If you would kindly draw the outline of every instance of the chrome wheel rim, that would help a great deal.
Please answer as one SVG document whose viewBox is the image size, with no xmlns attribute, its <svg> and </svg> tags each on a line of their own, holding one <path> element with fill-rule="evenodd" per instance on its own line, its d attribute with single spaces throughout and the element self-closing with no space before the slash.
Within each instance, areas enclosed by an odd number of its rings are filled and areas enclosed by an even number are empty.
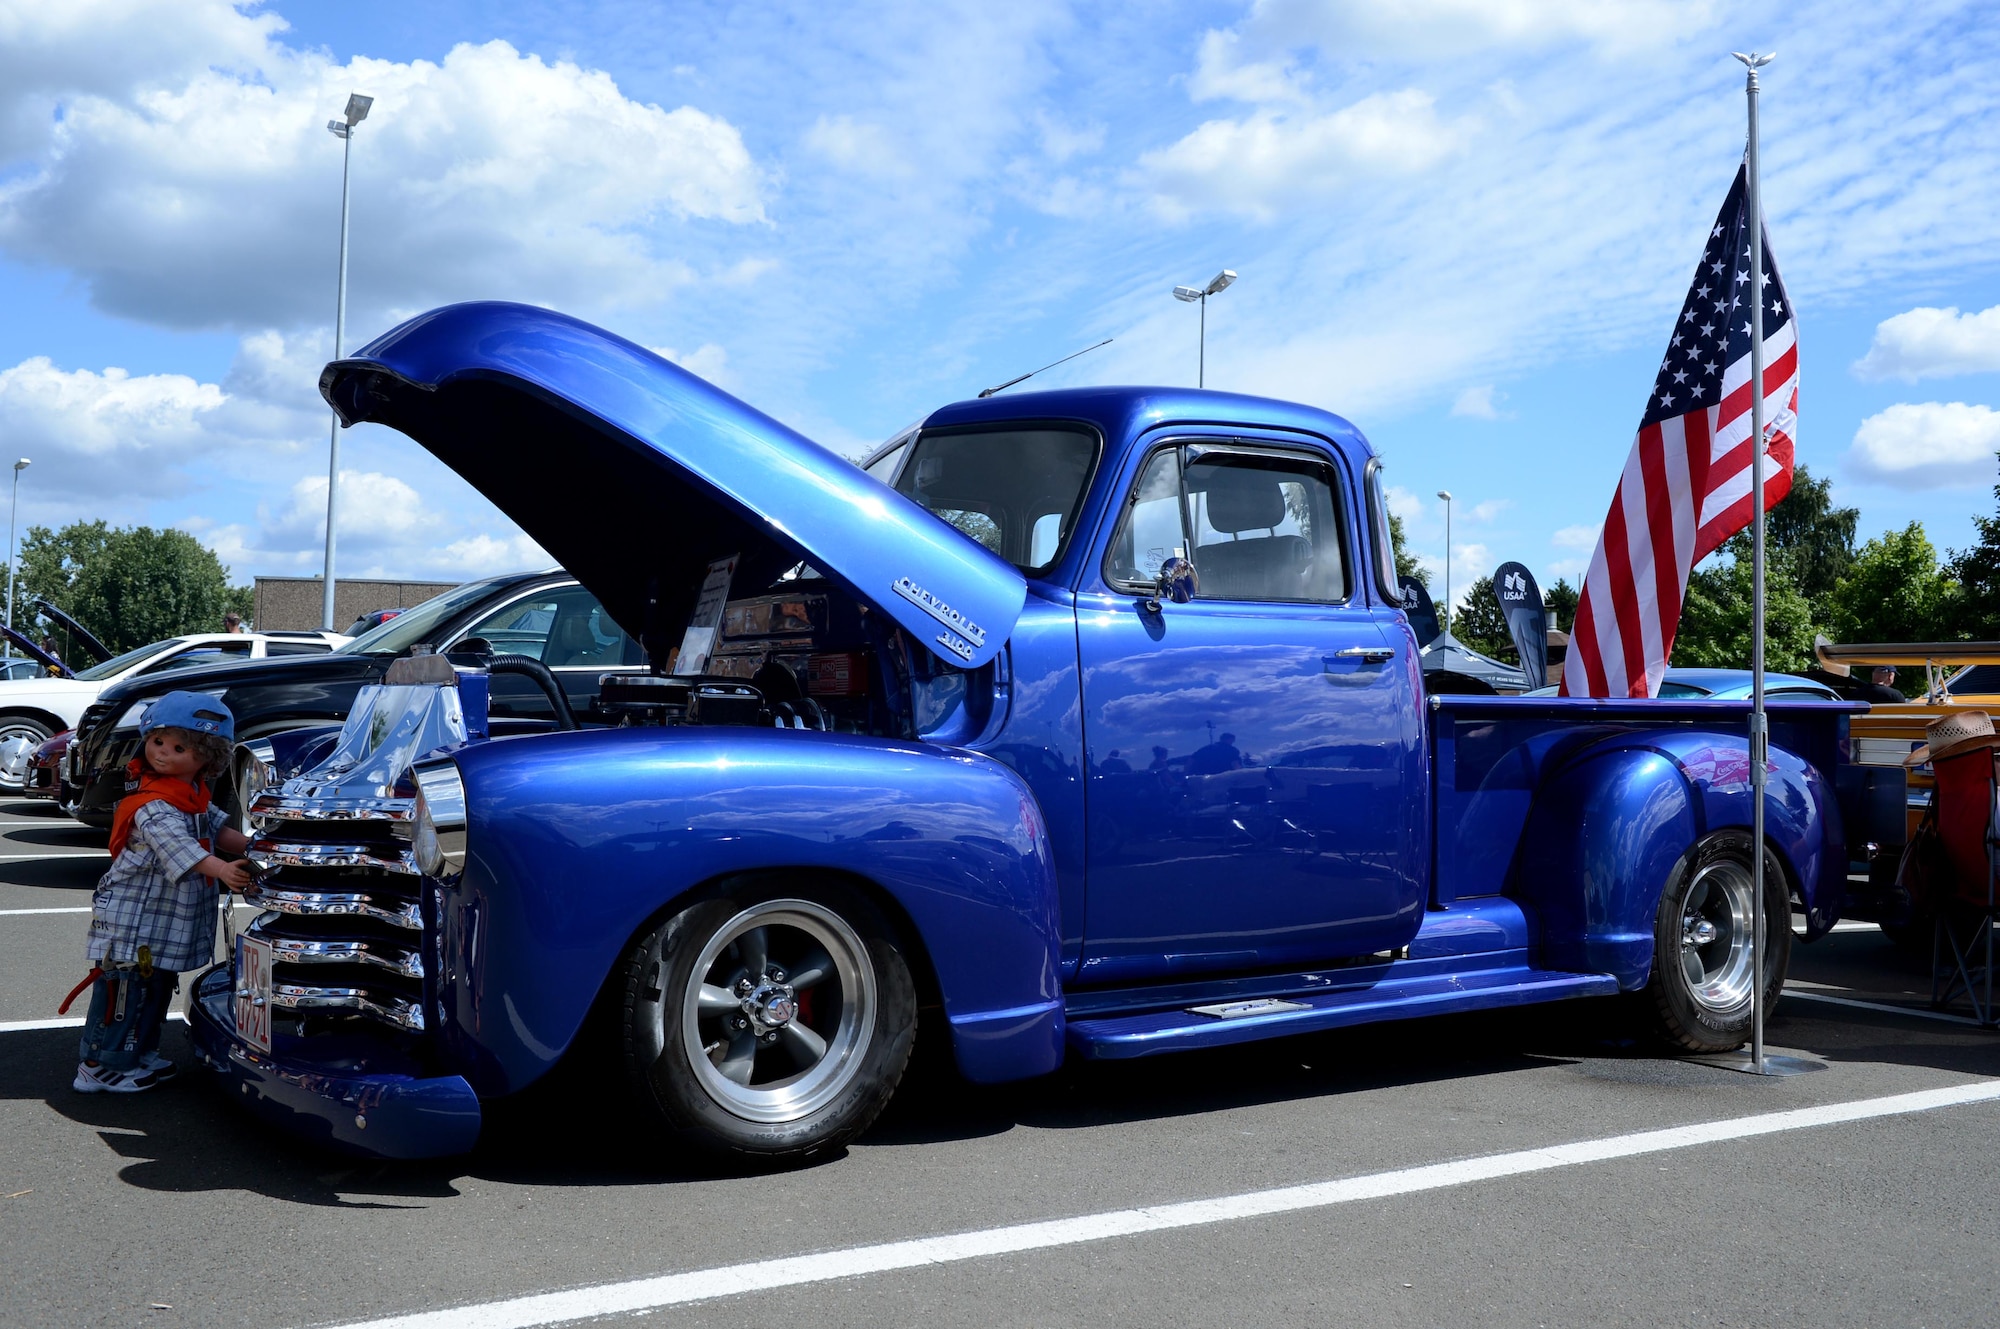
<svg viewBox="0 0 2000 1329">
<path fill-rule="evenodd" d="M 1749 865 L 1733 861 L 1719 861 L 1701 868 L 1689 884 L 1682 903 L 1680 963 L 1691 996 L 1700 1006 L 1715 1012 L 1733 1011 L 1749 1001 L 1753 981 L 1752 920 L 1753 883 Z"/>
<path fill-rule="evenodd" d="M 759 903 L 737 914 L 716 931 L 696 959 L 682 1003 L 682 1037 L 690 1067 L 706 1094 L 734 1115 L 760 1124 L 796 1121 L 826 1106 L 843 1092 L 857 1075 L 872 1038 L 876 1000 L 873 971 L 863 941 L 840 916 L 813 902 L 791 899 Z"/>
<path fill-rule="evenodd" d="M 49 737 L 38 728 L 17 721 L 13 722 L 0 722 L 0 790 L 17 791 L 25 787 L 28 762 L 35 749 Z"/>
</svg>

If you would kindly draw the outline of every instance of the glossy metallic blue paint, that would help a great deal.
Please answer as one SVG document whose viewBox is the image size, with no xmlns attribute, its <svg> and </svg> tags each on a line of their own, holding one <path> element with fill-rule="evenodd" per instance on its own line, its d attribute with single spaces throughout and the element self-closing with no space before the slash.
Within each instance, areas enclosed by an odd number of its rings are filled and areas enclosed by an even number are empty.
<svg viewBox="0 0 2000 1329">
<path fill-rule="evenodd" d="M 223 966 L 204 974 L 189 997 L 187 1015 L 190 1035 L 201 1061 L 216 1075 L 225 1094 L 273 1124 L 343 1153 L 394 1159 L 438 1157 L 470 1151 L 483 1122 L 479 1100 L 465 1079 L 457 1075 L 426 1075 L 405 1069 L 376 1069 L 371 1063 L 397 1059 L 362 1055 L 331 1060 L 319 1046 L 303 1057 L 280 1042 L 273 1056 L 252 1051 L 236 1040 L 228 968 Z"/>
<path fill-rule="evenodd" d="M 939 621 L 887 579 L 907 575 L 986 629 L 974 671 L 931 670 L 895 698 L 918 742 L 751 728 L 629 728 L 477 742 L 456 752 L 470 811 L 468 866 L 459 880 L 425 887 L 434 948 L 424 1057 L 486 1096 L 520 1089 L 555 1063 L 646 927 L 743 873 L 842 883 L 877 900 L 936 984 L 961 1070 L 978 1082 L 1041 1074 L 1065 1054 L 1119 1058 L 1377 1020 L 1610 993 L 1646 981 L 1660 889 L 1702 835 L 1747 823 L 1745 704 L 1424 697 L 1407 617 L 1377 587 L 1360 496 L 1371 448 L 1347 421 L 1294 403 L 1174 389 L 1088 389 L 998 397 L 939 409 L 925 427 L 1068 422 L 1088 426 L 1104 443 L 1093 482 L 1058 562 L 1029 583 L 932 517 L 749 408 L 627 342 L 544 311 L 480 304 L 426 314 L 327 371 L 325 391 L 347 420 L 375 419 L 409 431 L 523 524 L 658 652 L 677 637 L 706 561 L 739 553 L 738 595 L 803 557 L 930 644 Z M 1145 601 L 1105 577 L 1105 555 L 1134 477 L 1155 448 L 1241 443 L 1313 455 L 1337 485 L 1348 597 L 1337 604 Z M 1845 704 L 1775 705 L 1770 839 L 1820 932 L 1838 916 L 1843 851 L 1833 775 L 1846 757 Z M 588 493 L 555 502 L 535 461 L 553 445 L 590 477 Z M 1188 1007 L 1273 996 L 1299 1007 L 1220 1021 Z M 339 1100 L 288 1091 L 287 1108 L 338 1128 Z M 200 1037 L 222 1054 L 228 1034 L 210 1009 Z M 434 1152 L 461 1138 L 448 1112 Z"/>
<path fill-rule="evenodd" d="M 1746 703 L 1444 697 L 1434 699 L 1439 855 L 1436 895 L 1441 904 L 1506 893 L 1530 909 L 1542 928 L 1542 962 L 1552 967 L 1614 974 L 1627 989 L 1643 986 L 1650 971 L 1658 897 L 1684 853 L 1715 830 L 1749 826 Z M 1827 769 L 1774 744 L 1767 796 L 1767 833 L 1806 908 L 1810 935 L 1820 935 L 1837 921 L 1843 884 L 1842 826 Z M 1853 704 L 1804 702 L 1774 704 L 1773 714 L 1807 750 L 1832 758 Z"/>
<path fill-rule="evenodd" d="M 564 315 L 526 305 L 480 302 L 448 306 L 413 318 L 324 370 L 320 389 L 346 424 L 373 421 L 405 431 L 475 486 L 595 593 L 618 622 L 647 640 L 661 659 L 678 638 L 704 565 L 739 556 L 738 585 L 763 585 L 790 564 L 807 561 L 892 618 L 944 660 L 970 666 L 987 664 L 1010 634 L 1025 592 L 1019 571 L 835 454 L 644 347 Z M 550 490 L 550 457 L 592 486 L 588 501 L 565 502 Z"/>
<path fill-rule="evenodd" d="M 1052 859 L 1040 811 L 1028 787 L 1005 765 L 971 752 L 916 743 L 747 728 L 635 728 L 587 731 L 475 745 L 456 754 L 470 810 L 468 866 L 460 883 L 438 892 L 443 947 L 437 1044 L 484 1095 L 516 1090 L 546 1071 L 570 1044 L 596 995 L 643 927 L 688 903 L 689 892 L 733 875 L 764 872 L 803 883 L 836 879 L 869 892 L 907 920 L 936 979 L 962 1071 L 976 1080 L 1012 1079 L 1054 1068 L 1063 1024 L 1057 970 L 1058 925 Z"/>
</svg>

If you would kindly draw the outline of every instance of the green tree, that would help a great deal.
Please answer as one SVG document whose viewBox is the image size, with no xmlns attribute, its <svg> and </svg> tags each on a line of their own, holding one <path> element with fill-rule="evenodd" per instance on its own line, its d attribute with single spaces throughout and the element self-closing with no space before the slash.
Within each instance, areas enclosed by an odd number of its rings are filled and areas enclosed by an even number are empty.
<svg viewBox="0 0 2000 1329">
<path fill-rule="evenodd" d="M 1914 521 L 1901 531 L 1891 531 L 1868 541 L 1858 552 L 1843 577 L 1828 598 L 1825 628 L 1830 637 L 1841 642 L 1911 642 L 1949 638 L 1961 616 L 1961 587 L 1942 567 L 1920 523 Z"/>
<path fill-rule="evenodd" d="M 28 528 L 19 551 L 19 598 L 24 602 L 43 595 L 59 609 L 72 613 L 77 574 L 83 566 L 102 554 L 112 535 L 106 521 L 75 522 L 56 532 L 42 525 Z"/>
<path fill-rule="evenodd" d="M 1515 663 L 1518 659 L 1491 575 L 1479 577 L 1467 590 L 1463 605 L 1453 612 L 1451 625 L 1452 635 L 1465 645 L 1494 659 Z"/>
<path fill-rule="evenodd" d="M 1428 589 L 1431 583 L 1430 573 L 1420 565 L 1416 557 L 1406 551 L 1406 538 L 1404 524 L 1400 517 L 1392 512 L 1389 516 L 1390 532 L 1398 577 L 1412 576 Z"/>
<path fill-rule="evenodd" d="M 1749 668 L 1751 657 L 1752 560 L 1747 556 L 1695 570 L 1689 581 L 1670 664 L 1681 667 Z M 1766 586 L 1766 668 L 1777 672 L 1796 672 L 1810 666 L 1817 618 L 1812 602 L 1801 592 L 1790 555 L 1773 550 L 1768 560 Z"/>
<path fill-rule="evenodd" d="M 1789 493 L 1766 514 L 1767 547 L 1791 554 L 1790 571 L 1799 590 L 1818 605 L 1837 588 L 1855 557 L 1854 541 L 1859 515 L 1858 508 L 1834 508 L 1830 494 L 1830 481 L 1814 477 L 1807 466 L 1797 465 Z M 1729 545 L 1737 558 L 1749 558 L 1751 538 L 1748 530 L 1733 538 Z"/>
<path fill-rule="evenodd" d="M 1561 577 L 1544 594 L 1544 601 L 1548 614 L 1550 627 L 1566 633 L 1571 630 L 1580 597 L 1580 591 Z"/>
<path fill-rule="evenodd" d="M 1952 636 L 1985 641 L 2000 639 L 2000 514 L 1993 517 L 1973 517 L 1981 539 L 1968 549 L 1952 551 L 1948 571 L 1961 589 L 1955 608 Z M 1995 499 L 2000 501 L 2000 485 L 1994 488 Z"/>
<path fill-rule="evenodd" d="M 22 582 L 27 594 L 44 594 L 115 651 L 123 651 L 172 636 L 220 630 L 223 613 L 234 603 L 225 570 L 216 555 L 189 533 L 175 529 L 111 528 L 103 521 L 73 524 L 53 532 L 44 527 L 32 528 L 22 548 Z"/>
</svg>

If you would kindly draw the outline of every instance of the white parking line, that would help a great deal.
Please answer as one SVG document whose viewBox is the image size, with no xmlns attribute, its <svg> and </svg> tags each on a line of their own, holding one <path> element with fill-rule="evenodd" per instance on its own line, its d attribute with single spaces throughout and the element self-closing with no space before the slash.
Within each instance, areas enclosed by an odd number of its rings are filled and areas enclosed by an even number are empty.
<svg viewBox="0 0 2000 1329">
<path fill-rule="evenodd" d="M 752 1262 L 355 1323 L 344 1329 L 522 1329 L 616 1315 L 629 1315 L 733 1295 L 1059 1247 L 1154 1232 L 1242 1220 L 1465 1185 L 1481 1181 L 1827 1125 L 1928 1111 L 1961 1104 L 2000 1100 L 2000 1081 L 1988 1080 L 1941 1089 L 1783 1111 L 1263 1191 Z"/>
<path fill-rule="evenodd" d="M 1975 1027 L 1980 1027 L 1975 1019 L 1944 1012 L 1887 1003 L 1880 1003 L 1837 996 L 1821 992 L 1800 990 L 1787 984 L 1785 991 L 1786 996 L 1890 1014 L 1923 1018 Z"/>
<path fill-rule="evenodd" d="M 0 862 L 57 858 L 106 858 L 110 857 L 108 849 L 90 849 L 86 848 L 66 849 L 57 847 L 45 852 L 0 854 Z"/>
<path fill-rule="evenodd" d="M 92 906 L 73 906 L 67 907 L 27 908 L 15 909 L 0 909 L 0 916 L 11 916 L 92 913 Z"/>
<path fill-rule="evenodd" d="M 86 1021 L 87 1017 L 57 1017 L 47 1019 L 0 1022 L 0 1033 L 81 1027 Z"/>
</svg>

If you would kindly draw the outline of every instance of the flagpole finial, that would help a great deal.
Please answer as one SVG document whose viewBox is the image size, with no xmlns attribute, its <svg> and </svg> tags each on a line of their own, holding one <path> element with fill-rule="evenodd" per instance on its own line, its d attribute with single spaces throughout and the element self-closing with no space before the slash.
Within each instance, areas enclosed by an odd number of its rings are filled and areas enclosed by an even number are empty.
<svg viewBox="0 0 2000 1329">
<path fill-rule="evenodd" d="M 1771 63 L 1775 56 L 1775 52 L 1760 53 L 1754 52 L 1748 53 L 1732 52 L 1733 57 L 1745 65 L 1750 81 L 1754 85 L 1756 81 L 1756 71 Z"/>
</svg>

